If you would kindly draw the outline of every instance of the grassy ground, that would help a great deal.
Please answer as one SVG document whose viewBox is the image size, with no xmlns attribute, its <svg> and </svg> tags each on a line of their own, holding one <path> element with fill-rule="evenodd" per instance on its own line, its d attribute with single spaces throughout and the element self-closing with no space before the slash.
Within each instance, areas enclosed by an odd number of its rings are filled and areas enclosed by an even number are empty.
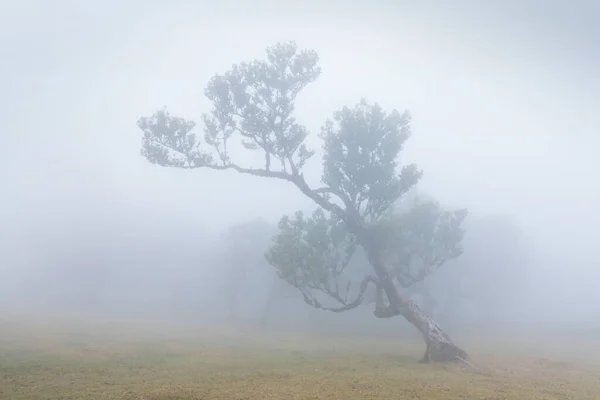
<svg viewBox="0 0 600 400">
<path fill-rule="evenodd" d="M 477 373 L 454 366 L 422 365 L 416 362 L 422 350 L 420 343 L 381 338 L 377 340 L 360 338 L 319 338 L 282 332 L 260 333 L 249 328 L 177 327 L 156 323 L 75 322 L 68 318 L 42 320 L 11 316 L 0 316 L 0 399 L 16 400 L 23 399 L 133 399 L 140 400 L 227 399 L 425 399 L 429 400 L 444 399 L 600 399 L 600 354 L 592 354 L 599 349 L 600 339 L 568 337 L 534 340 L 528 333 L 503 341 L 463 340 L 464 347 L 471 351 L 474 361 L 485 373 Z"/>
</svg>

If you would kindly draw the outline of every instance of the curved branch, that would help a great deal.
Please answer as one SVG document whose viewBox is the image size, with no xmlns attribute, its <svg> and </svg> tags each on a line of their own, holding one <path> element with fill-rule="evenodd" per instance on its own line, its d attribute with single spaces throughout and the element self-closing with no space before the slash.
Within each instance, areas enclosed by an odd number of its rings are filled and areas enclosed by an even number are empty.
<svg viewBox="0 0 600 400">
<path fill-rule="evenodd" d="M 290 175 L 290 181 L 304 194 L 308 197 L 312 199 L 316 204 L 320 206 L 324 209 L 335 214 L 339 217 L 345 220 L 347 219 L 348 215 L 341 207 L 331 202 L 326 199 L 316 191 L 310 188 L 306 182 L 304 178 L 303 174 L 297 174 L 293 175 Z"/>
<path fill-rule="evenodd" d="M 314 189 L 314 192 L 320 194 L 332 194 L 339 198 L 344 204 L 347 209 L 350 209 L 355 208 L 349 197 L 345 195 L 345 194 L 338 190 L 336 190 L 330 187 L 321 187 L 323 188 Z"/>
<path fill-rule="evenodd" d="M 391 318 L 402 314 L 398 311 L 389 306 L 386 307 L 384 307 L 380 308 L 376 307 L 373 313 L 374 316 L 378 318 L 386 319 L 387 318 Z"/>
<path fill-rule="evenodd" d="M 324 291 L 343 305 L 339 307 L 325 307 L 320 304 L 316 299 L 308 294 L 305 290 L 301 290 L 305 302 L 313 307 L 318 309 L 322 309 L 326 311 L 335 312 L 342 312 L 350 310 L 356 308 L 361 305 L 364 299 L 365 294 L 369 284 L 373 283 L 378 287 L 378 279 L 372 275 L 368 275 L 362 280 L 359 293 L 354 301 L 347 303 L 337 296 L 334 296 L 330 293 Z"/>
<path fill-rule="evenodd" d="M 263 177 L 275 178 L 291 182 L 304 194 L 324 209 L 335 214 L 339 217 L 345 219 L 347 214 L 341 207 L 327 200 L 326 198 L 319 194 L 319 191 L 311 189 L 305 180 L 303 174 L 293 173 L 289 173 L 281 171 L 273 171 L 265 169 L 255 169 L 243 168 L 233 164 L 221 165 L 206 165 L 206 167 L 217 170 L 225 170 L 232 169 L 240 173 Z"/>
<path fill-rule="evenodd" d="M 263 169 L 257 168 L 244 168 L 232 163 L 217 164 L 207 155 L 198 153 L 192 156 L 174 146 L 167 145 L 156 140 L 147 140 L 145 148 L 142 153 L 150 162 L 167 167 L 174 167 L 184 169 L 191 169 L 206 168 L 216 170 L 234 170 L 240 173 L 261 177 L 281 179 L 293 183 L 304 194 L 310 198 L 317 204 L 326 210 L 335 214 L 341 218 L 345 218 L 346 214 L 341 207 L 327 200 L 321 193 L 329 192 L 334 193 L 333 189 L 328 189 L 322 188 L 315 190 L 311 189 L 305 180 L 303 174 L 299 173 L 297 168 L 293 167 L 293 172 L 289 173 L 284 171 L 274 171 L 267 168 Z M 182 158 L 180 159 L 169 157 L 168 152 L 176 153 Z M 338 195 L 343 200 L 346 205 L 349 205 L 349 201 L 345 200 L 343 196 Z"/>
<path fill-rule="evenodd" d="M 384 289 L 381 284 L 378 284 L 376 290 L 376 298 L 375 307 L 373 311 L 374 316 L 378 318 L 390 318 L 399 315 L 399 311 L 395 308 L 390 305 L 392 304 L 385 304 L 385 298 L 384 300 L 385 293 Z"/>
</svg>

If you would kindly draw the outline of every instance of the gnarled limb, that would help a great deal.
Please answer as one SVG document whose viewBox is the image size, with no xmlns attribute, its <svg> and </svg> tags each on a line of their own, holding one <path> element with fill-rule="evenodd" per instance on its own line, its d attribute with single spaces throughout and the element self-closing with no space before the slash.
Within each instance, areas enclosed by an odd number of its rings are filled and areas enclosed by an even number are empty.
<svg viewBox="0 0 600 400">
<path fill-rule="evenodd" d="M 239 173 L 260 177 L 280 179 L 293 183 L 300 191 L 324 209 L 337 215 L 341 218 L 345 218 L 346 214 L 340 206 L 328 200 L 325 195 L 333 194 L 340 198 L 345 205 L 349 205 L 350 201 L 344 194 L 331 188 L 326 187 L 312 190 L 300 172 L 300 165 L 292 159 L 291 154 L 285 157 L 285 162 L 280 170 L 272 170 L 270 164 L 270 158 L 266 156 L 265 168 L 246 168 L 231 162 L 227 153 L 226 138 L 219 142 L 216 138 L 209 141 L 217 155 L 217 159 L 202 147 L 203 143 L 191 132 L 195 126 L 194 122 L 178 117 L 171 116 L 167 109 L 157 111 L 152 117 L 143 117 L 138 120 L 138 125 L 144 133 L 143 146 L 141 153 L 151 163 L 167 167 L 174 167 L 184 169 L 193 169 L 206 168 L 214 170 L 233 170 Z M 273 150 L 267 147 L 263 148 L 266 155 L 271 154 Z M 227 138 L 234 132 L 233 127 Z"/>
<path fill-rule="evenodd" d="M 338 307 L 328 307 L 322 306 L 318 300 L 309 292 L 301 287 L 298 287 L 302 294 L 305 302 L 315 308 L 333 312 L 343 312 L 359 307 L 363 302 L 365 293 L 370 283 L 377 285 L 377 278 L 371 275 L 367 275 L 362 281 L 360 287 L 359 292 L 354 300 L 350 302 L 348 302 L 337 293 L 327 290 L 321 290 L 322 292 L 327 294 L 342 305 Z"/>
</svg>

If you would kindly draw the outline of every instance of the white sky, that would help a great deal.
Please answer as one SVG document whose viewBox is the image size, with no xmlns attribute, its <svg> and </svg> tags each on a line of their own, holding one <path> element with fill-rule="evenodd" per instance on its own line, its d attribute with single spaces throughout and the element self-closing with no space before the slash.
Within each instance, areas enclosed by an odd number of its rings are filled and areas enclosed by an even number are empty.
<svg viewBox="0 0 600 400">
<path fill-rule="evenodd" d="M 562 5 L 539 1 L 476 2 L 472 1 L 306 2 L 62 1 L 0 1 L 0 113 L 1 121 L 0 175 L 7 226 L 44 218 L 61 218 L 63 212 L 96 216 L 108 212 L 175 216 L 199 221 L 205 229 L 221 229 L 230 223 L 262 216 L 274 220 L 282 214 L 313 206 L 288 185 L 227 173 L 171 170 L 149 165 L 139 154 L 140 136 L 135 120 L 165 105 L 174 113 L 198 120 L 208 106 L 203 94 L 204 85 L 214 73 L 224 72 L 231 64 L 263 56 L 265 46 L 292 39 L 302 47 L 314 48 L 322 58 L 323 76 L 300 96 L 298 117 L 316 134 L 326 117 L 345 104 L 354 104 L 363 96 L 388 108 L 409 109 L 413 116 L 413 134 L 404 156 L 426 170 L 421 188 L 449 205 L 468 206 L 474 214 L 502 213 L 514 216 L 541 248 L 573 262 L 567 269 L 588 276 L 598 276 L 598 261 L 592 256 L 597 246 L 596 230 L 600 222 L 600 187 L 594 173 L 600 166 L 597 156 L 600 95 L 599 27 L 593 26 L 600 12 L 594 3 L 576 2 Z"/>
</svg>

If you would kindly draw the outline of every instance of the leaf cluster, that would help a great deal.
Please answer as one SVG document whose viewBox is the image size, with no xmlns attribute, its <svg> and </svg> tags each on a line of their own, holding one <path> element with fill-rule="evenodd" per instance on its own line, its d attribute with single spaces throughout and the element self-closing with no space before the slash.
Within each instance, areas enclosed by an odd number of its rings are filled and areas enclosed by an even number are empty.
<svg viewBox="0 0 600 400">
<path fill-rule="evenodd" d="M 295 42 L 287 42 L 266 48 L 266 59 L 235 64 L 225 73 L 215 75 L 208 83 L 204 93 L 212 105 L 211 111 L 202 115 L 202 133 L 195 133 L 196 123 L 170 114 L 165 108 L 150 116 L 140 118 L 137 123 L 143 134 L 141 153 L 149 162 L 163 166 L 189 169 L 206 168 L 217 170 L 234 170 L 240 173 L 290 182 L 320 207 L 312 215 L 306 216 L 299 212 L 293 217 L 282 217 L 272 248 L 266 254 L 268 261 L 277 268 L 279 276 L 300 290 L 309 304 L 324 308 L 312 293 L 320 292 L 337 301 L 341 306 L 331 311 L 342 311 L 359 305 L 369 282 L 378 285 L 378 278 L 368 274 L 362 280 L 358 294 L 353 302 L 348 300 L 352 282 L 342 279 L 349 262 L 365 235 L 376 236 L 384 259 L 397 282 L 406 286 L 423 279 L 446 261 L 461 254 L 462 226 L 467 210 L 445 211 L 435 202 L 420 202 L 407 213 L 391 213 L 390 208 L 404 197 L 420 180 L 422 173 L 414 164 L 400 166 L 399 155 L 411 134 L 409 112 L 386 111 L 378 104 L 362 100 L 353 107 L 343 107 L 323 124 L 320 134 L 323 144 L 321 187 L 310 185 L 305 179 L 302 171 L 315 152 L 304 144 L 309 132 L 293 115 L 297 98 L 301 91 L 321 75 L 318 56 L 314 50 L 299 50 Z M 239 150 L 258 154 L 262 165 L 258 167 L 243 165 L 237 161 L 236 144 Z"/>
</svg>

